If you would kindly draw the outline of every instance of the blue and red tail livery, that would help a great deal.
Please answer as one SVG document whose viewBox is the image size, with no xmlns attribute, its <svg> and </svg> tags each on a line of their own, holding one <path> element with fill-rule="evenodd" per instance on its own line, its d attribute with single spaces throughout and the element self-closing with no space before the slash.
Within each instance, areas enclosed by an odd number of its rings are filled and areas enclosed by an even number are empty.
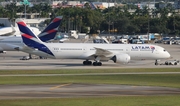
<svg viewBox="0 0 180 106">
<path fill-rule="evenodd" d="M 44 44 L 38 37 L 37 38 L 35 34 L 34 36 L 34 34 L 27 26 L 22 20 L 17 20 L 17 22 L 19 29 L 20 30 L 23 42 L 29 47 L 31 48 L 38 49 L 38 50 L 51 55 L 54 56 L 53 54 Z"/>
<path fill-rule="evenodd" d="M 19 29 L 22 34 L 23 37 L 32 38 L 34 37 L 37 38 L 34 34 L 27 26 L 23 21 L 19 20 L 17 22 Z"/>
<path fill-rule="evenodd" d="M 55 37 L 58 30 L 59 25 L 60 25 L 62 20 L 62 16 L 57 16 L 59 17 L 54 18 L 51 22 L 38 36 L 41 40 L 41 41 L 45 42 L 49 40 L 54 38 Z"/>
</svg>

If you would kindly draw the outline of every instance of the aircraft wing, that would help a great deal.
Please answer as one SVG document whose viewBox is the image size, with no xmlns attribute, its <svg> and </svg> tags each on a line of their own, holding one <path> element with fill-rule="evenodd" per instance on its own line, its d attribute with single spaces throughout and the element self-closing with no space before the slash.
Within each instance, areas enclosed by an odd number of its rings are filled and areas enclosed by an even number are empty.
<svg viewBox="0 0 180 106">
<path fill-rule="evenodd" d="M 113 53 L 107 50 L 99 48 L 93 47 L 97 50 L 96 51 L 95 55 L 99 56 L 100 55 L 104 56 L 113 54 Z"/>
<path fill-rule="evenodd" d="M 13 35 L 16 31 L 12 25 L 11 26 L 12 31 L 11 29 L 10 31 L 10 28 L 4 28 L 0 29 L 0 35 L 2 36 L 6 36 Z"/>
<path fill-rule="evenodd" d="M 13 31 L 11 32 L 2 32 L 1 31 L 0 36 L 7 36 L 12 35 L 16 32 Z"/>
<path fill-rule="evenodd" d="M 100 58 L 101 61 L 106 61 L 110 60 L 110 57 L 111 59 L 114 53 L 110 51 L 105 49 L 93 47 L 96 49 L 96 52 L 90 56 L 89 55 L 89 59 L 93 59 Z"/>
<path fill-rule="evenodd" d="M 28 47 L 24 45 L 24 46 L 15 45 L 11 44 L 7 44 L 7 46 L 12 47 L 10 48 L 14 49 L 18 51 L 22 51 L 33 50 L 33 49 Z"/>
</svg>

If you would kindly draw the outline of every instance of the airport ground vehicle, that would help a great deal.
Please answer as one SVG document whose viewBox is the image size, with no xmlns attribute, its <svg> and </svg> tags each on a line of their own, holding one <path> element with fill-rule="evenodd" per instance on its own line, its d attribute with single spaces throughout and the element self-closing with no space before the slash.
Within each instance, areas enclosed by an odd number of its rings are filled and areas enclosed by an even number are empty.
<svg viewBox="0 0 180 106">
<path fill-rule="evenodd" d="M 0 53 L 6 53 L 6 51 L 0 51 Z"/>
<path fill-rule="evenodd" d="M 156 60 L 155 63 L 155 65 L 179 65 L 180 61 L 179 63 L 179 60 L 168 60 L 163 63 L 159 63 L 159 60 Z"/>
<path fill-rule="evenodd" d="M 179 64 L 179 60 L 169 60 L 165 62 L 165 65 L 178 65 Z"/>
<path fill-rule="evenodd" d="M 31 58 L 28 56 L 23 56 L 23 57 L 19 59 L 21 60 L 29 60 Z"/>
</svg>

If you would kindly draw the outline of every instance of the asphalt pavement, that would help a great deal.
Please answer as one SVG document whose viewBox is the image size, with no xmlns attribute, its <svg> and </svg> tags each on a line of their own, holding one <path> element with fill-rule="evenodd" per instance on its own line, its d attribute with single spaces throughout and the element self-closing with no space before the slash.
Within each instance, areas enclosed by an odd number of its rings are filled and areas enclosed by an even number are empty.
<svg viewBox="0 0 180 106">
<path fill-rule="evenodd" d="M 8 99 L 31 98 L 60 98 L 73 97 L 106 96 L 122 96 L 127 95 L 125 96 L 152 95 L 179 95 L 180 93 L 180 89 L 176 88 L 161 87 L 141 86 L 118 85 L 100 84 L 78 84 L 68 83 L 66 84 L 61 84 L 47 85 L 49 84 L 39 85 L 0 85 L 0 99 Z M 180 68 L 180 65 L 161 65 L 155 66 L 154 64 L 155 60 L 142 60 L 136 61 L 132 60 L 129 64 L 116 64 L 111 61 L 107 62 L 103 62 L 103 66 L 84 66 L 82 63 L 83 60 L 61 59 L 39 59 L 23 60 L 19 60 L 24 56 L 28 56 L 28 54 L 22 52 L 12 51 L 7 51 L 7 53 L 5 54 L 0 54 L 0 70 L 33 70 L 44 69 L 42 70 L 49 69 L 89 69 L 116 68 Z M 171 45 L 157 44 L 163 47 L 171 54 L 172 58 L 168 60 L 172 60 L 176 59 L 180 60 L 180 45 Z M 0 77 L 15 76 L 37 76 L 35 75 L 28 74 L 28 75 L 24 74 L 25 75 L 0 75 Z M 66 74 L 46 74 L 46 76 L 60 76 L 64 75 Z M 138 74 L 164 74 L 162 73 L 155 73 L 151 72 L 145 73 L 135 73 Z M 105 74 L 135 74 L 133 73 L 102 73 Z M 163 73 L 166 74 L 180 74 L 179 72 L 175 73 L 174 72 L 170 73 Z M 160 63 L 163 63 L 167 60 L 161 60 Z M 44 74 L 39 74 L 38 76 L 45 76 Z M 96 74 L 98 73 L 91 73 L 91 75 Z"/>
</svg>

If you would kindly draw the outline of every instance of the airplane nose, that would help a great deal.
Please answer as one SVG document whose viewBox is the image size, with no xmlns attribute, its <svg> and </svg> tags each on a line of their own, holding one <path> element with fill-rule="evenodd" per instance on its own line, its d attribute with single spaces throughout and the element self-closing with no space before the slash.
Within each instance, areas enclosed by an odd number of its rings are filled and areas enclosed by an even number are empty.
<svg viewBox="0 0 180 106">
<path fill-rule="evenodd" d="M 169 52 L 167 52 L 167 58 L 170 58 L 171 56 Z"/>
</svg>

